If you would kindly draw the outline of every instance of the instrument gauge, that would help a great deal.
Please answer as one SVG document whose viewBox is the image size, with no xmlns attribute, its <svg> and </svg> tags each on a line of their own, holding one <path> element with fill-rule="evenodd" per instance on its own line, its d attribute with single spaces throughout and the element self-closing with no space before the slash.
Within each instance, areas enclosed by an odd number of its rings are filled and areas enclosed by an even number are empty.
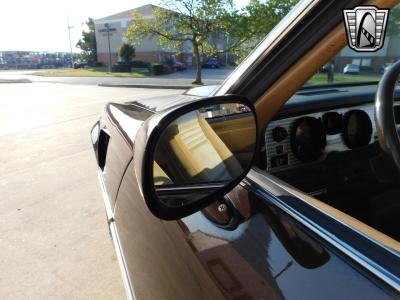
<svg viewBox="0 0 400 300">
<path fill-rule="evenodd" d="M 343 140 L 347 147 L 351 149 L 359 148 L 367 145 L 370 143 L 372 135 L 372 123 L 370 118 L 368 114 L 362 110 L 351 110 L 344 115 L 343 120 L 343 132 L 342 134 Z"/>
<path fill-rule="evenodd" d="M 295 121 L 292 127 L 291 132 L 291 144 L 292 150 L 295 156 L 300 160 L 304 162 L 308 162 L 313 161 L 319 158 L 322 154 L 322 152 L 326 145 L 326 137 L 323 126 L 320 120 L 312 117 L 304 117 Z"/>
</svg>

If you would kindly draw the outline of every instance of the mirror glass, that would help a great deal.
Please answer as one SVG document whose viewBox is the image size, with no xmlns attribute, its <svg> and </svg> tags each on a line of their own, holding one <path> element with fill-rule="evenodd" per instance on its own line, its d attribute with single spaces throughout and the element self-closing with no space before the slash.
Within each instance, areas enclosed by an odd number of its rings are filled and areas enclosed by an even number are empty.
<svg viewBox="0 0 400 300">
<path fill-rule="evenodd" d="M 179 117 L 165 128 L 161 134 L 155 150 L 153 168 L 155 190 L 159 199 L 169 206 L 180 206 L 200 200 L 228 184 L 242 175 L 251 163 L 254 154 L 256 141 L 256 121 L 253 113 L 249 107 L 240 103 L 224 103 L 202 108 L 189 112 Z"/>
</svg>

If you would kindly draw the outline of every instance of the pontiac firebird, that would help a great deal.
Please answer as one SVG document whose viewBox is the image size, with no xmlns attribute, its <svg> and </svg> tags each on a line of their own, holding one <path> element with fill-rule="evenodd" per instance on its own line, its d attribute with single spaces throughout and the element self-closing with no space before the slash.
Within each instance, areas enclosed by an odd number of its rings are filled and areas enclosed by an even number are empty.
<svg viewBox="0 0 400 300">
<path fill-rule="evenodd" d="M 379 81 L 312 86 L 305 83 L 347 44 L 341 9 L 367 4 L 362 1 L 301 1 L 231 75 L 221 86 L 196 88 L 182 95 L 108 104 L 102 117 L 93 127 L 91 136 L 98 165 L 98 176 L 102 187 L 109 229 L 116 252 L 128 298 L 149 299 L 383 299 L 400 297 L 400 142 L 396 131 L 400 120 L 400 90 L 396 89 L 396 82 L 400 69 L 400 63 L 394 63 Z M 399 1 L 374 0 L 367 3 L 380 8 L 392 8 Z"/>
</svg>

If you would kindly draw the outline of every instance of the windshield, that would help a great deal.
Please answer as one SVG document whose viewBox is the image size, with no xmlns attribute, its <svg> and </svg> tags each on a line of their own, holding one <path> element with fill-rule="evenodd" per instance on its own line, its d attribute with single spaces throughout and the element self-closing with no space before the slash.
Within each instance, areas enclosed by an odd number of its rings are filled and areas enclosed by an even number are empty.
<svg viewBox="0 0 400 300">
<path fill-rule="evenodd" d="M 393 63 L 400 59 L 400 6 L 399 4 L 390 10 L 387 25 L 387 30 L 382 49 L 375 52 L 358 52 L 352 49 L 348 46 L 344 47 L 335 57 L 321 68 L 305 85 L 310 86 L 332 84 L 353 84 L 367 82 L 378 82 L 383 74 L 390 68 Z"/>
</svg>

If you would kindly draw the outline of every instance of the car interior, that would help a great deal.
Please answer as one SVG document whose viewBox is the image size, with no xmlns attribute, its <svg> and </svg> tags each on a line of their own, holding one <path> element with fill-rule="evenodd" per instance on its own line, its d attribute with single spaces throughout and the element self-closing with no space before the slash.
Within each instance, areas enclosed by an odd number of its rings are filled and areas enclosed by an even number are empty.
<svg viewBox="0 0 400 300">
<path fill-rule="evenodd" d="M 400 241 L 400 203 L 398 199 L 400 194 L 399 173 L 394 164 L 383 152 L 379 146 L 374 120 L 374 100 L 376 84 L 366 84 L 358 86 L 340 86 L 334 88 L 306 89 L 295 94 L 274 120 L 270 122 L 265 131 L 266 171 L 317 199 L 342 211 Z M 400 125 L 400 106 L 394 106 L 398 125 Z"/>
<path fill-rule="evenodd" d="M 374 114 L 374 105 L 377 83 L 345 84 L 313 88 L 304 85 L 323 65 L 332 60 L 347 44 L 344 26 L 340 25 L 335 28 L 307 53 L 269 88 L 263 94 L 255 103 L 259 123 L 265 142 L 265 152 L 261 155 L 267 159 L 260 163 L 258 167 L 273 175 L 283 187 L 299 198 L 321 210 L 365 235 L 396 251 L 400 251 L 400 204 L 397 200 L 400 195 L 399 172 L 391 158 L 386 157 L 378 145 Z M 394 6 L 396 1 L 370 1 L 374 5 L 388 7 Z M 399 124 L 399 109 L 395 104 L 394 113 Z M 397 89 L 394 101 L 400 100 Z"/>
</svg>

